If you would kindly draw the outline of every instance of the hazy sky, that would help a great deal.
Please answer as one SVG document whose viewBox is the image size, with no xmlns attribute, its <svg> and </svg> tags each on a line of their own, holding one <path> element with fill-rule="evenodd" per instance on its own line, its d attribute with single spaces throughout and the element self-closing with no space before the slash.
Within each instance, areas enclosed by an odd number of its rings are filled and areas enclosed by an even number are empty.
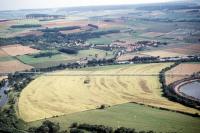
<svg viewBox="0 0 200 133">
<path fill-rule="evenodd" d="M 96 5 L 111 5 L 128 4 L 132 4 L 145 3 L 149 3 L 162 2 L 173 1 L 171 0 L 0 0 L 0 10 L 7 10 L 24 9 L 42 8 L 46 8 L 63 7 L 81 6 Z"/>
</svg>

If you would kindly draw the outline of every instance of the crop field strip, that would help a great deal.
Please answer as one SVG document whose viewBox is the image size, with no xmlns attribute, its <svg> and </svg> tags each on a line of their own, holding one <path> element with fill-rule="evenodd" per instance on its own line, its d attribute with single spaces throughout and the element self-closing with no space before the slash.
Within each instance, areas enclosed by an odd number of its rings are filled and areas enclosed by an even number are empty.
<svg viewBox="0 0 200 133">
<path fill-rule="evenodd" d="M 128 65 L 116 68 L 106 69 L 110 67 L 104 67 L 94 68 L 97 70 L 92 70 L 92 67 L 90 70 L 78 69 L 77 71 L 69 70 L 60 71 L 52 73 L 53 75 L 43 75 L 39 77 L 30 83 L 22 92 L 20 96 L 18 105 L 19 109 L 19 116 L 24 120 L 28 122 L 55 116 L 56 115 L 61 115 L 84 111 L 94 109 L 98 107 L 103 104 L 114 105 L 131 102 L 136 102 L 154 106 L 158 107 L 169 108 L 169 109 L 192 113 L 198 112 L 197 110 L 186 107 L 180 104 L 169 101 L 166 98 L 162 97 L 162 93 L 160 87 L 158 76 L 141 76 L 137 75 L 133 76 L 129 76 L 139 72 L 142 75 L 151 75 L 153 72 L 158 74 L 161 69 L 167 67 L 172 63 L 154 63 L 152 64 L 132 65 Z M 66 75 L 72 75 L 70 76 L 58 76 L 61 75 Z M 29 111 L 25 110 L 29 107 Z M 88 80 L 88 83 L 84 82 Z M 122 76 L 118 75 L 122 74 Z"/>
</svg>

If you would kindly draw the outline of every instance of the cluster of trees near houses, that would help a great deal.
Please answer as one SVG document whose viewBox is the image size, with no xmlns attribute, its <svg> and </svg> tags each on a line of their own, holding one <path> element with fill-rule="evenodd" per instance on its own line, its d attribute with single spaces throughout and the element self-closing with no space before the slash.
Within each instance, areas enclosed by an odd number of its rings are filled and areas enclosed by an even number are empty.
<svg viewBox="0 0 200 133">
<path fill-rule="evenodd" d="M 176 82 L 169 85 L 166 84 L 165 73 L 166 72 L 168 71 L 179 64 L 181 63 L 175 63 L 173 64 L 172 65 L 161 70 L 159 76 L 159 80 L 161 84 L 161 87 L 163 91 L 163 95 L 169 99 L 170 100 L 176 102 L 178 102 L 184 105 L 195 108 L 200 109 L 199 106 L 199 102 L 183 97 L 177 94 L 174 90 L 174 88 L 176 84 Z M 199 117 L 199 114 L 190 114 L 190 115 L 195 117 Z"/>
<path fill-rule="evenodd" d="M 102 35 L 110 34 L 114 33 L 118 33 L 121 31 L 119 30 L 112 30 L 98 31 L 90 32 L 88 31 L 76 33 L 67 34 L 63 34 L 60 32 L 59 31 L 63 29 L 68 29 L 79 28 L 77 27 L 63 27 L 62 29 L 56 28 L 47 29 L 43 29 L 44 34 L 39 36 L 33 35 L 29 35 L 21 37 L 20 37 L 0 38 L 0 43 L 2 46 L 6 45 L 19 44 L 26 45 L 30 45 L 36 48 L 37 49 L 45 50 L 55 48 L 64 48 L 62 47 L 70 43 L 75 42 L 78 40 L 80 40 L 83 42 L 89 39 L 94 38 L 98 38 Z"/>
</svg>

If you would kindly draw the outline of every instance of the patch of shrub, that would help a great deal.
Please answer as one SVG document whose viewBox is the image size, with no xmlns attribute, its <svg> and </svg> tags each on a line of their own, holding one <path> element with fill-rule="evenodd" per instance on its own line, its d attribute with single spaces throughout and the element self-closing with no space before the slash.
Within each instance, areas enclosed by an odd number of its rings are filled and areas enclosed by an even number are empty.
<svg viewBox="0 0 200 133">
<path fill-rule="evenodd" d="M 62 48 L 60 49 L 59 50 L 59 51 L 67 54 L 78 54 L 78 50 L 73 48 Z"/>
</svg>

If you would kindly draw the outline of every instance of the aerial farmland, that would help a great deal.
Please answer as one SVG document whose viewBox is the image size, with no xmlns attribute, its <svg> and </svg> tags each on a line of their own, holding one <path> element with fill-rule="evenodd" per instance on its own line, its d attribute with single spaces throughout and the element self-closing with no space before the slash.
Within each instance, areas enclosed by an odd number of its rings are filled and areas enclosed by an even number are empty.
<svg viewBox="0 0 200 133">
<path fill-rule="evenodd" d="M 92 5 L 69 7 L 48 7 L 48 5 L 40 9 L 27 9 L 23 7 L 18 10 L 10 10 L 0 11 L 0 128 L 0 132 L 13 133 L 119 133 L 154 133 L 158 132 L 167 133 L 199 133 L 200 131 L 200 59 L 200 8 L 198 0 L 188 1 L 173 1 L 164 3 L 138 4 L 131 2 L 127 4 L 118 4 L 115 0 L 112 5 L 108 4 Z"/>
</svg>

